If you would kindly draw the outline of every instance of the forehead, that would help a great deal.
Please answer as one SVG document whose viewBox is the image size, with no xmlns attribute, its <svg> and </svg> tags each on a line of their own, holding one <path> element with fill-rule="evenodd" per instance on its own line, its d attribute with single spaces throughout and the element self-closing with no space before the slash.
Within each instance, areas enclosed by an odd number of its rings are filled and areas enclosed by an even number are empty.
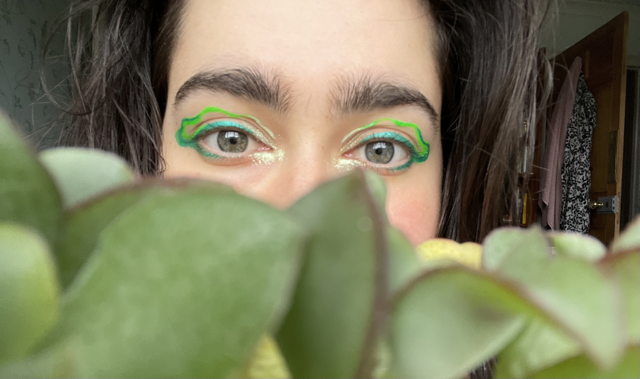
<svg viewBox="0 0 640 379">
<path fill-rule="evenodd" d="M 388 80 L 409 82 L 421 91 L 439 108 L 441 101 L 434 34 L 430 17 L 416 0 L 215 0 L 186 0 L 169 75 L 169 96 L 174 96 L 180 85 L 199 72 L 215 69 L 252 66 L 265 67 L 280 74 L 290 82 L 294 92 L 302 96 L 327 90 L 333 78 L 358 75 L 364 73 Z"/>
</svg>

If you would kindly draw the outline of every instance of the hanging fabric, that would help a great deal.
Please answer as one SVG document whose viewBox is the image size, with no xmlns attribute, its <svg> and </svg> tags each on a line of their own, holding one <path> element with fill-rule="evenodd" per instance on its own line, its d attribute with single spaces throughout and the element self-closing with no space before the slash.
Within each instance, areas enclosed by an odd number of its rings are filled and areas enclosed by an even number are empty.
<svg viewBox="0 0 640 379">
<path fill-rule="evenodd" d="M 562 179 L 561 174 L 564 157 L 564 151 L 567 128 L 572 116 L 578 81 L 582 65 L 581 57 L 576 57 L 573 62 L 559 92 L 549 123 L 548 128 L 544 154 L 542 160 L 542 169 L 540 175 L 540 183 L 541 193 L 539 199 L 539 206 L 541 210 L 541 223 L 542 227 L 559 230 L 562 210 Z"/>
<path fill-rule="evenodd" d="M 583 74 L 580 74 L 571 119 L 567 128 L 564 150 L 564 158 L 561 171 L 562 183 L 562 207 L 560 223 L 560 230 L 572 231 L 587 234 L 589 230 L 589 205 L 590 197 L 589 193 L 591 185 L 590 159 L 592 144 L 592 137 L 596 122 L 596 103 L 593 94 L 589 91 Z"/>
</svg>

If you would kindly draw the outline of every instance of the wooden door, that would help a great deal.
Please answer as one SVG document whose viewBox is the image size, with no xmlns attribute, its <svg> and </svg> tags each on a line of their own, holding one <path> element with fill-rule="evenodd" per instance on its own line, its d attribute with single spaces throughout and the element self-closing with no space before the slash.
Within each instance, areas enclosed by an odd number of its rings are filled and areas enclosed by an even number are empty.
<svg viewBox="0 0 640 379">
<path fill-rule="evenodd" d="M 591 168 L 591 184 L 590 199 L 595 202 L 599 197 L 616 196 L 621 197 L 626 82 L 626 72 L 628 13 L 624 12 L 554 58 L 554 99 L 567 73 L 567 69 L 576 57 L 582 57 L 582 69 L 588 87 L 595 97 L 597 107 L 596 124 L 592 139 Z M 620 224 L 620 212 L 613 214 L 601 214 L 592 210 L 590 220 L 590 233 L 607 245 L 619 234 Z"/>
</svg>

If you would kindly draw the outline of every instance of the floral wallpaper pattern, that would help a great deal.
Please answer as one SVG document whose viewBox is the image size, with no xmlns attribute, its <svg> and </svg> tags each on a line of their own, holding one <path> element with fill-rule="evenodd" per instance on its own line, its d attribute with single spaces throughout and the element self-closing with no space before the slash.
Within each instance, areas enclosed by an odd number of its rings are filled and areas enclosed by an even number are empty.
<svg viewBox="0 0 640 379">
<path fill-rule="evenodd" d="M 61 126 L 55 122 L 60 112 L 44 94 L 40 80 L 40 56 L 42 47 L 51 33 L 51 29 L 60 16 L 65 14 L 70 0 L 0 0 L 0 108 L 19 126 L 32 142 L 40 148 L 52 147 L 58 140 Z M 44 69 L 49 87 L 55 87 L 56 92 L 64 94 L 68 72 L 63 62 L 64 37 L 58 33 L 52 40 Z"/>
</svg>

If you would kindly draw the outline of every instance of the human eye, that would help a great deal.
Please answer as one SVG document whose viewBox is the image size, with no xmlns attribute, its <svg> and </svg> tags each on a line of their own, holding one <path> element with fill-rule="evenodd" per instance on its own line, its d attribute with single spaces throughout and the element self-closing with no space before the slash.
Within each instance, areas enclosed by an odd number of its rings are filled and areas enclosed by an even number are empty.
<svg viewBox="0 0 640 379">
<path fill-rule="evenodd" d="M 256 164 L 266 164 L 271 163 L 282 158 L 282 153 L 267 136 L 273 134 L 265 127 L 265 132 L 259 127 L 264 128 L 255 117 L 238 115 L 214 107 L 206 108 L 196 117 L 183 120 L 182 125 L 176 133 L 176 140 L 180 146 L 192 148 L 215 164 L 228 165 L 234 165 L 249 162 Z M 202 121 L 202 117 L 209 113 L 227 116 L 226 120 L 220 117 Z M 257 123 L 260 127 L 256 126 L 250 121 Z"/>
<path fill-rule="evenodd" d="M 355 147 L 347 152 L 343 157 L 356 160 L 365 166 L 382 171 L 395 172 L 409 168 L 413 163 L 412 156 L 415 155 L 416 150 L 413 144 L 409 140 L 398 133 L 392 132 L 383 132 L 369 135 L 359 141 Z"/>
<path fill-rule="evenodd" d="M 341 171 L 348 171 L 356 167 L 362 167 L 373 168 L 383 174 L 397 174 L 417 163 L 425 162 L 428 158 L 430 150 L 430 144 L 423 139 L 422 134 L 417 124 L 397 120 L 390 118 L 382 118 L 352 131 L 342 141 L 346 145 L 342 150 L 341 158 L 336 161 L 336 168 Z M 409 134 L 415 137 L 415 141 L 405 133 L 393 130 L 393 126 L 399 129 L 406 129 Z M 393 125 L 389 127 L 383 125 L 388 123 Z M 379 133 L 374 130 L 383 128 Z"/>
<path fill-rule="evenodd" d="M 208 123 L 199 128 L 197 134 L 193 137 L 206 156 L 210 158 L 235 158 L 244 157 L 256 152 L 269 150 L 269 147 L 257 137 L 255 131 L 237 122 L 224 120 L 225 121 L 216 121 Z"/>
</svg>

